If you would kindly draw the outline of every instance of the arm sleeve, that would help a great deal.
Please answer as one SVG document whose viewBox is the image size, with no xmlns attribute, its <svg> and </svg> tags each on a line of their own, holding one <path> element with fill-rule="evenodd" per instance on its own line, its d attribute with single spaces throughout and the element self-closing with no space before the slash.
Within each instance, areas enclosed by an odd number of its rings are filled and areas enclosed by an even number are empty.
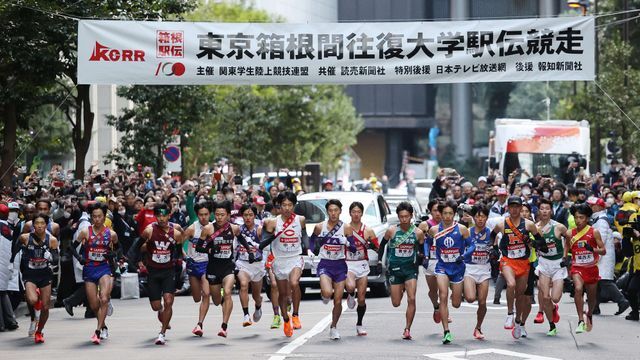
<svg viewBox="0 0 640 360">
<path fill-rule="evenodd" d="M 465 250 L 463 254 L 464 258 L 466 259 L 470 259 L 471 255 L 475 250 L 476 246 L 471 237 L 468 237 L 464 239 L 465 245 Z"/>
<path fill-rule="evenodd" d="M 310 250 L 315 254 L 313 255 L 318 255 L 321 245 L 318 240 L 319 240 L 317 235 L 316 234 L 312 234 L 310 238 Z"/>
<path fill-rule="evenodd" d="M 369 247 L 372 249 L 377 251 L 377 250 L 380 246 L 378 238 L 375 235 L 369 242 Z"/>
<path fill-rule="evenodd" d="M 196 222 L 197 220 L 197 215 L 194 209 L 195 198 L 195 194 L 193 192 L 189 192 L 186 197 L 186 203 L 185 205 L 188 213 L 189 219 L 188 225 L 189 224 L 190 225 Z"/>
<path fill-rule="evenodd" d="M 73 256 L 75 258 L 81 263 L 83 262 L 83 259 L 77 249 L 80 244 L 81 243 L 76 240 L 75 240 L 69 245 L 68 249 L 69 251 Z"/>
<path fill-rule="evenodd" d="M 59 249 L 50 249 L 49 252 L 50 252 L 52 257 L 51 262 L 52 265 L 57 266 L 59 263 L 60 258 L 60 254 Z"/>
<path fill-rule="evenodd" d="M 382 261 L 384 255 L 384 251 L 386 246 L 388 242 L 388 239 L 384 238 L 383 239 L 378 250 L 378 261 Z"/>
<path fill-rule="evenodd" d="M 276 236 L 272 233 L 267 232 L 264 228 L 262 234 L 262 241 L 260 242 L 259 249 L 262 250 L 266 247 L 270 245 L 276 238 Z"/>
<path fill-rule="evenodd" d="M 353 235 L 347 237 L 348 245 L 348 249 L 350 252 L 354 252 L 357 250 L 355 242 L 355 239 Z"/>
<path fill-rule="evenodd" d="M 306 249 L 309 249 L 309 237 L 307 233 L 305 228 L 303 227 L 301 231 L 301 240 L 303 249 L 303 253 L 306 253 Z"/>
<path fill-rule="evenodd" d="M 206 242 L 206 239 L 200 238 L 199 238 L 196 244 L 195 251 L 201 253 L 207 253 L 208 255 L 211 245 L 212 241 L 210 242 Z"/>
<path fill-rule="evenodd" d="M 20 241 L 18 237 L 18 240 L 14 243 L 12 247 L 11 254 L 10 262 L 13 263 L 15 259 L 15 257 L 22 249 L 26 248 Z"/>
<path fill-rule="evenodd" d="M 249 245 L 247 241 L 242 234 L 238 234 L 236 237 L 236 238 L 241 245 L 246 249 L 248 254 L 251 254 L 251 250 Z"/>
</svg>

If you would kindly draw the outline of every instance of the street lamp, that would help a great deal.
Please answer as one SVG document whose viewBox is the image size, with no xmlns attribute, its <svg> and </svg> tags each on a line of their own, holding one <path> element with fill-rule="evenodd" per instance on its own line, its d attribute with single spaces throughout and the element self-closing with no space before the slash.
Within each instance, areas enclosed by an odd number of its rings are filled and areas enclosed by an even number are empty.
<svg viewBox="0 0 640 360">
<path fill-rule="evenodd" d="M 589 6 L 589 1 L 587 0 L 567 0 L 567 4 L 570 8 L 574 8 L 576 9 L 580 8 L 583 16 L 586 16 L 587 10 Z"/>
</svg>

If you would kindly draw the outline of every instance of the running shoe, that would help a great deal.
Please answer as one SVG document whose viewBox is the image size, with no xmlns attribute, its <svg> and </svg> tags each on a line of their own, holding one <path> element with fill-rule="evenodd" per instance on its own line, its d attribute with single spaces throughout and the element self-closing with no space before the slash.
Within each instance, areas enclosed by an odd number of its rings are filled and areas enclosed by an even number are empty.
<svg viewBox="0 0 640 360">
<path fill-rule="evenodd" d="M 558 304 L 554 304 L 554 307 L 552 320 L 554 323 L 558 323 L 560 321 L 559 306 Z"/>
<path fill-rule="evenodd" d="M 28 335 L 29 337 L 34 336 L 35 333 L 37 328 L 38 322 L 38 320 L 33 320 L 32 322 L 31 320 L 30 326 L 28 331 Z"/>
<path fill-rule="evenodd" d="M 340 335 L 336 328 L 330 328 L 330 336 L 329 336 L 331 340 L 338 340 L 340 339 Z"/>
<path fill-rule="evenodd" d="M 161 333 L 159 333 L 157 339 L 155 340 L 155 344 L 158 345 L 165 345 L 166 341 L 165 336 L 165 334 Z"/>
<path fill-rule="evenodd" d="M 281 324 L 281 317 L 278 315 L 274 315 L 273 318 L 272 323 L 270 328 L 272 329 L 276 329 L 280 328 Z"/>
<path fill-rule="evenodd" d="M 109 336 L 108 328 L 105 326 L 100 330 L 100 334 L 99 336 L 101 340 L 107 340 Z"/>
<path fill-rule="evenodd" d="M 527 338 L 528 336 L 528 334 L 524 325 L 522 325 L 521 328 L 521 337 L 523 338 Z"/>
<path fill-rule="evenodd" d="M 100 337 L 101 333 L 100 330 L 96 330 L 91 337 L 91 342 L 96 345 L 99 345 L 100 343 Z"/>
<path fill-rule="evenodd" d="M 218 333 L 217 335 L 221 337 L 222 337 L 226 338 L 227 336 L 227 330 L 226 330 L 222 328 L 221 328 Z"/>
<path fill-rule="evenodd" d="M 359 325 L 357 325 L 356 328 L 356 332 L 358 336 L 365 336 L 367 335 L 367 331 L 365 330 L 363 326 Z"/>
<path fill-rule="evenodd" d="M 251 318 L 249 314 L 245 314 L 247 315 L 244 315 L 243 323 L 243 327 L 247 327 L 252 325 Z"/>
<path fill-rule="evenodd" d="M 509 315 L 508 314 L 505 320 L 504 326 L 504 330 L 505 329 L 509 330 L 514 329 L 514 315 L 512 314 Z"/>
<path fill-rule="evenodd" d="M 43 343 L 45 342 L 44 337 L 42 333 L 38 331 L 34 333 L 34 342 L 37 344 Z"/>
<path fill-rule="evenodd" d="M 589 332 L 592 330 L 593 326 L 592 315 L 590 314 L 586 314 L 585 319 L 586 317 L 586 331 Z"/>
<path fill-rule="evenodd" d="M 554 329 L 549 330 L 546 335 L 549 336 L 556 336 L 557 334 L 557 328 L 552 328 Z"/>
<path fill-rule="evenodd" d="M 439 311 L 439 309 L 435 309 L 433 315 L 433 319 L 435 323 L 440 323 L 441 321 L 441 315 Z"/>
<path fill-rule="evenodd" d="M 402 338 L 405 340 L 411 340 L 412 338 L 411 333 L 410 335 L 410 331 L 409 329 L 405 329 L 403 333 Z"/>
<path fill-rule="evenodd" d="M 521 324 L 515 324 L 515 326 L 512 331 L 512 335 L 514 339 L 519 339 L 522 335 L 522 329 L 520 325 Z"/>
<path fill-rule="evenodd" d="M 285 336 L 287 337 L 291 337 L 293 334 L 293 329 L 291 317 L 289 320 L 284 322 L 284 328 L 283 328 Z"/>
<path fill-rule="evenodd" d="M 535 325 L 536 324 L 540 324 L 544 322 L 544 313 L 541 311 L 539 311 L 536 316 L 534 320 Z"/>
<path fill-rule="evenodd" d="M 253 314 L 253 322 L 259 322 L 262 316 L 262 309 L 260 308 L 256 308 Z"/>
<path fill-rule="evenodd" d="M 73 317 L 74 316 L 73 307 L 67 300 L 68 299 L 63 299 L 63 304 L 66 311 L 69 315 Z"/>
<path fill-rule="evenodd" d="M 349 309 L 354 309 L 356 305 L 356 301 L 354 297 L 350 294 L 348 294 L 347 299 L 347 304 Z"/>
<path fill-rule="evenodd" d="M 114 311 L 114 309 L 110 300 L 108 303 L 107 316 L 112 316 Z"/>
<path fill-rule="evenodd" d="M 584 333 L 586 330 L 586 326 L 584 322 L 585 321 L 579 321 L 578 325 L 575 331 L 576 334 Z"/>
<path fill-rule="evenodd" d="M 473 333 L 473 337 L 478 340 L 483 340 L 485 337 L 483 333 L 482 333 L 480 329 L 476 328 L 475 328 Z"/>
<path fill-rule="evenodd" d="M 299 317 L 300 316 L 295 315 L 293 316 L 292 317 L 293 329 L 298 330 L 302 328 L 301 323 Z"/>
<path fill-rule="evenodd" d="M 453 337 L 451 332 L 447 332 L 446 334 L 445 332 L 442 342 L 444 344 L 448 344 L 452 342 L 453 341 Z"/>
<path fill-rule="evenodd" d="M 192 331 L 192 335 L 193 334 L 196 336 L 202 337 L 203 336 L 203 332 L 202 327 L 198 324 L 197 324 Z"/>
</svg>

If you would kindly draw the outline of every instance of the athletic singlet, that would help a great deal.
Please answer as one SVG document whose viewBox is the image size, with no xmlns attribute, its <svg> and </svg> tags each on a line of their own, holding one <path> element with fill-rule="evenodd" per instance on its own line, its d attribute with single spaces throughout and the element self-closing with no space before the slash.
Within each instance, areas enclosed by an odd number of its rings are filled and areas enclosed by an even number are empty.
<svg viewBox="0 0 640 360">
<path fill-rule="evenodd" d="M 48 273 L 50 270 L 48 261 L 44 256 L 45 252 L 49 250 L 50 234 L 46 233 L 45 238 L 42 244 L 37 244 L 35 240 L 35 234 L 30 234 L 26 249 L 23 253 L 21 260 L 21 268 L 31 273 L 35 272 L 37 273 L 44 272 Z"/>
<path fill-rule="evenodd" d="M 257 230 L 256 224 L 250 232 L 244 223 L 240 227 L 240 232 L 249 245 L 249 249 L 250 253 L 254 254 L 254 259 L 261 259 L 261 254 L 259 248 L 260 243 L 258 239 Z M 235 247 L 236 259 L 244 261 L 249 261 L 249 253 L 243 245 L 236 241 Z"/>
<path fill-rule="evenodd" d="M 156 269 L 164 269 L 173 268 L 175 264 L 175 257 L 174 252 L 176 244 L 174 237 L 175 232 L 173 223 L 169 223 L 169 229 L 166 233 L 163 229 L 161 229 L 157 223 L 152 223 L 152 233 L 150 241 L 147 242 L 147 266 Z"/>
<path fill-rule="evenodd" d="M 366 226 L 362 223 L 360 229 L 356 232 L 354 228 L 353 234 L 355 242 L 356 251 L 352 252 L 347 250 L 346 255 L 346 261 L 355 261 L 368 260 L 368 242 L 365 237 L 366 235 Z"/>
<path fill-rule="evenodd" d="M 563 240 L 556 238 L 555 233 L 555 227 L 557 226 L 557 222 L 553 220 L 550 220 L 550 230 L 542 234 L 543 238 L 544 238 L 548 248 L 547 252 L 538 251 L 539 255 L 544 258 L 550 260 L 557 260 L 562 258 L 564 254 L 564 249 Z"/>
<path fill-rule="evenodd" d="M 208 262 L 208 255 L 205 253 L 200 253 L 195 250 L 197 242 L 199 241 L 202 230 L 202 228 L 207 225 L 202 225 L 198 220 L 193 224 L 194 228 L 194 234 L 192 239 L 189 239 L 189 243 L 187 249 L 187 256 L 191 261 L 200 263 L 201 262 Z"/>
<path fill-rule="evenodd" d="M 529 232 L 526 230 L 525 219 L 521 218 L 519 223 L 516 227 L 522 236 L 522 238 L 515 233 L 510 227 L 506 219 L 504 222 L 504 233 L 500 241 L 500 248 L 502 252 L 502 255 L 511 259 L 529 259 L 530 255 L 530 247 L 525 243 L 529 241 Z"/>
<path fill-rule="evenodd" d="M 100 265 L 108 263 L 108 259 L 104 256 L 110 251 L 111 239 L 110 229 L 106 227 L 97 235 L 94 231 L 93 226 L 88 226 L 88 238 L 84 248 L 84 257 L 86 261 L 85 267 L 96 267 Z"/>
<path fill-rule="evenodd" d="M 277 216 L 276 221 L 275 234 L 278 235 L 275 240 L 271 244 L 271 250 L 276 259 L 287 258 L 300 256 L 302 251 L 302 227 L 300 217 L 294 214 L 294 218 L 290 225 L 283 231 L 285 220 L 282 219 L 282 216 Z"/>
<path fill-rule="evenodd" d="M 459 230 L 459 224 L 455 224 L 451 231 L 434 239 L 434 243 L 436 247 L 436 257 L 439 262 L 446 264 L 451 263 L 455 263 L 458 257 L 464 253 L 465 247 L 465 240 Z M 440 233 L 445 229 L 443 223 L 440 223 L 438 229 Z"/>
<path fill-rule="evenodd" d="M 594 234 L 594 229 L 589 226 L 587 231 L 580 238 L 575 238 L 578 233 L 577 228 L 572 229 L 571 234 L 572 238 L 571 239 L 572 266 L 585 267 L 590 267 L 597 266 L 599 255 L 584 248 L 586 243 L 590 244 L 594 249 L 598 247 Z"/>
<path fill-rule="evenodd" d="M 207 240 L 208 246 L 214 249 L 209 255 L 209 261 L 216 260 L 229 260 L 233 259 L 235 236 L 233 233 L 233 229 L 230 223 L 223 225 L 228 227 L 221 232 L 214 238 L 211 236 L 215 234 L 210 234 Z M 218 232 L 220 228 L 213 222 L 214 233 Z"/>
<path fill-rule="evenodd" d="M 474 251 L 465 259 L 465 263 L 470 264 L 478 264 L 483 265 L 489 263 L 489 252 L 492 247 L 492 242 L 490 236 L 490 230 L 486 227 L 477 234 L 477 227 L 472 227 L 470 230 L 470 237 L 471 241 L 475 246 Z"/>
<path fill-rule="evenodd" d="M 344 234 L 344 223 L 342 223 L 338 230 L 328 239 L 324 239 L 332 229 L 328 229 L 326 220 L 322 225 L 322 229 L 316 242 L 321 241 L 323 242 L 319 252 L 320 259 L 327 260 L 345 260 L 347 251 L 347 240 Z"/>
<path fill-rule="evenodd" d="M 402 230 L 400 226 L 397 226 L 394 236 L 388 243 L 389 248 L 388 257 L 389 266 L 415 265 L 416 247 L 419 244 L 415 232 L 415 225 L 412 224 L 409 228 L 406 233 Z"/>
</svg>

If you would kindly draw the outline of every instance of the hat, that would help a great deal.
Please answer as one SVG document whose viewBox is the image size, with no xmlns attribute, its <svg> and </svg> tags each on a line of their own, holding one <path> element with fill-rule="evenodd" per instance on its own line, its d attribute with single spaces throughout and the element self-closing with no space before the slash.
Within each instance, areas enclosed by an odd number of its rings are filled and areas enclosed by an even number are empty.
<svg viewBox="0 0 640 360">
<path fill-rule="evenodd" d="M 505 196 L 508 195 L 507 189 L 501 187 L 497 189 L 496 194 L 496 195 L 501 196 L 501 195 Z"/>
<path fill-rule="evenodd" d="M 330 179 L 326 179 L 324 182 L 325 186 L 327 184 L 332 184 L 333 186 L 333 181 Z"/>
<path fill-rule="evenodd" d="M 257 205 L 265 205 L 264 197 L 260 196 L 256 196 L 254 199 L 254 203 Z"/>
<path fill-rule="evenodd" d="M 377 182 L 377 178 L 373 176 L 372 177 L 371 176 L 369 180 L 370 182 L 371 183 L 375 183 Z"/>
<path fill-rule="evenodd" d="M 10 211 L 11 210 L 18 210 L 20 209 L 20 205 L 16 202 L 11 202 L 7 205 Z"/>
<path fill-rule="evenodd" d="M 0 214 L 4 215 L 8 215 L 9 213 L 9 208 L 4 204 L 0 204 Z"/>
<path fill-rule="evenodd" d="M 296 182 L 300 183 L 301 182 L 299 178 L 295 177 L 297 178 L 293 178 L 292 181 L 292 183 L 296 183 Z"/>
<path fill-rule="evenodd" d="M 484 176 L 480 176 L 477 181 L 478 182 L 484 181 L 485 183 L 487 182 L 487 178 Z"/>
<path fill-rule="evenodd" d="M 595 197 L 589 197 L 586 202 L 590 205 L 597 205 L 603 207 L 603 208 L 606 207 L 605 201 L 601 198 Z"/>
<path fill-rule="evenodd" d="M 518 196 L 510 196 L 508 200 L 508 205 L 516 204 L 518 205 L 522 205 L 522 199 Z"/>
</svg>

